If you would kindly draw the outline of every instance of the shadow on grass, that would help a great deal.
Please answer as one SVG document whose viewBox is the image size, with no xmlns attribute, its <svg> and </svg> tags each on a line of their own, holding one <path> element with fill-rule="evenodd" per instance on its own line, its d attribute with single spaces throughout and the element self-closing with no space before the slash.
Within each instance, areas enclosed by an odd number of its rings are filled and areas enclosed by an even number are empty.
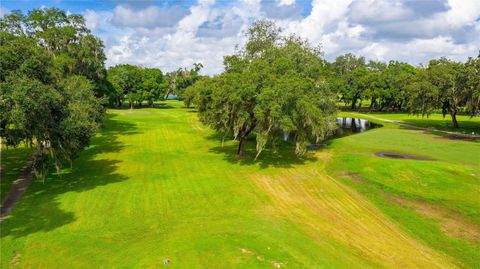
<svg viewBox="0 0 480 269">
<path fill-rule="evenodd" d="M 79 158 L 74 161 L 72 168 L 64 169 L 58 174 L 53 171 L 44 181 L 37 179 L 33 181 L 25 194 L 9 216 L 1 224 L 0 237 L 12 236 L 16 238 L 23 237 L 38 232 L 47 232 L 72 222 L 76 219 L 75 214 L 62 209 L 58 197 L 67 192 L 84 192 L 98 187 L 120 182 L 126 180 L 126 176 L 116 173 L 122 160 L 101 159 L 100 153 L 118 152 L 125 146 L 119 141 L 118 136 L 138 134 L 134 124 L 114 120 L 115 116 L 110 114 L 106 119 L 104 128 L 92 141 L 92 145 L 81 153 Z"/>
<path fill-rule="evenodd" d="M 210 152 L 223 155 L 223 159 L 233 164 L 248 165 L 259 165 L 261 169 L 265 169 L 271 166 L 273 167 L 286 168 L 292 167 L 294 165 L 300 165 L 309 162 L 313 162 L 318 159 L 310 152 L 300 157 L 295 154 L 295 150 L 293 145 L 281 141 L 274 149 L 270 144 L 265 148 L 257 159 L 255 161 L 256 149 L 256 142 L 254 137 L 249 137 L 248 141 L 245 147 L 244 156 L 240 158 L 236 155 L 238 144 L 221 146 L 214 147 L 210 149 Z M 221 141 L 222 139 L 221 135 L 215 134 L 206 137 L 206 139 Z"/>
<path fill-rule="evenodd" d="M 429 126 L 422 127 L 418 124 L 412 121 L 405 121 L 405 123 L 412 125 L 416 125 L 413 127 L 402 125 L 399 126 L 400 129 L 415 130 L 422 132 L 425 134 L 434 135 L 438 137 L 439 139 L 443 139 L 463 141 L 476 142 L 480 142 L 480 130 L 476 131 L 475 130 L 473 135 L 472 132 L 468 131 L 462 128 L 458 129 L 450 128 L 452 129 L 441 128 Z M 422 128 L 434 128 L 437 130 L 427 130 Z M 454 133 L 445 133 L 441 131 L 456 132 Z"/>
<path fill-rule="evenodd" d="M 33 150 L 23 145 L 20 146 L 15 148 L 13 147 L 3 147 L 1 153 L 0 188 L 0 201 L 3 201 L 5 195 L 9 190 L 13 181 L 17 179 L 20 174 L 30 155 Z"/>
<path fill-rule="evenodd" d="M 471 134 L 473 132 L 478 135 L 480 134 L 480 122 L 463 120 L 459 121 L 460 128 L 454 128 L 452 123 L 449 118 L 444 119 L 440 120 L 434 119 L 429 119 L 423 118 L 425 119 L 407 119 L 401 120 L 405 123 L 423 128 L 431 128 L 444 131 L 456 132 L 460 133 Z"/>
<path fill-rule="evenodd" d="M 151 108 L 155 109 L 166 109 L 179 108 L 167 103 L 156 103 L 152 105 L 142 104 L 144 105 L 140 106 L 137 105 L 132 108 L 127 104 L 126 106 L 124 103 L 124 105 L 117 107 L 111 107 L 112 109 L 123 110 L 134 110 Z"/>
</svg>

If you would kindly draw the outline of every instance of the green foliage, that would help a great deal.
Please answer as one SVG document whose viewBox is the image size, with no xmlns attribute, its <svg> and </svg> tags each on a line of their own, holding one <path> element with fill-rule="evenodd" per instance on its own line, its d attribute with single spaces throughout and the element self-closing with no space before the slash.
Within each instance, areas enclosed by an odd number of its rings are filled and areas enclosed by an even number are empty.
<svg viewBox="0 0 480 269">
<path fill-rule="evenodd" d="M 16 146 L 23 141 L 35 148 L 34 157 L 34 169 L 38 176 L 43 176 L 52 163 L 59 167 L 66 162 L 71 162 L 90 141 L 102 120 L 104 112 L 101 88 L 105 85 L 104 76 L 105 75 L 103 45 L 101 41 L 92 35 L 86 27 L 83 17 L 74 14 L 68 15 L 63 11 L 56 9 L 36 9 L 25 15 L 18 11 L 14 11 L 0 20 L 0 135 L 8 145 Z"/>
<path fill-rule="evenodd" d="M 366 89 L 365 81 L 365 77 L 368 73 L 366 68 L 365 59 L 364 57 L 357 57 L 351 53 L 337 57 L 334 63 L 332 63 L 332 68 L 340 80 L 337 80 L 337 84 L 341 84 L 339 88 L 341 91 L 342 100 L 347 104 L 351 104 L 351 108 L 354 109 L 356 106 L 358 100 L 362 99 L 363 93 Z"/>
<path fill-rule="evenodd" d="M 108 81 L 113 89 L 109 97 L 110 104 L 116 106 L 121 106 L 126 99 L 132 109 L 135 104 L 141 106 L 144 101 L 147 101 L 149 105 L 153 105 L 154 101 L 161 100 L 163 99 L 163 93 L 167 87 L 167 83 L 163 74 L 160 69 L 152 68 L 143 68 L 136 66 L 127 64 L 123 64 L 112 67 L 108 69 Z"/>
<path fill-rule="evenodd" d="M 394 61 L 389 61 L 388 65 L 380 62 L 371 61 L 366 65 L 364 57 L 357 57 L 352 54 L 346 54 L 338 57 L 330 66 L 334 74 L 330 79 L 332 85 L 334 85 L 340 95 L 340 99 L 352 109 L 357 109 L 357 102 L 366 99 L 370 99 L 370 111 L 374 110 L 381 111 L 385 109 L 392 111 L 408 111 L 413 114 L 419 114 L 426 117 L 435 110 L 441 109 L 444 116 L 450 115 L 454 126 L 458 129 L 457 115 L 462 112 L 475 117 L 480 110 L 480 55 L 476 58 L 469 58 L 466 63 L 455 62 L 445 58 L 431 60 L 426 68 L 422 66 L 414 67 L 405 63 Z"/>
<path fill-rule="evenodd" d="M 202 77 L 198 74 L 203 66 L 201 63 L 194 63 L 194 67 L 189 70 L 180 68 L 172 72 L 166 73 L 166 78 L 168 85 L 165 92 L 165 99 L 167 99 L 170 94 L 176 95 L 178 99 L 185 99 L 184 92 L 189 86 L 194 84 L 197 80 Z"/>
<path fill-rule="evenodd" d="M 240 141 L 237 155 L 243 155 L 245 144 L 250 133 L 255 134 L 257 143 L 257 158 L 269 142 L 274 142 L 281 132 L 290 132 L 294 133 L 297 154 L 301 155 L 305 153 L 308 140 L 321 140 L 336 127 L 335 120 L 335 96 L 332 92 L 326 78 L 327 68 L 318 48 L 310 46 L 306 41 L 294 36 L 280 36 L 280 30 L 275 25 L 267 21 L 259 21 L 252 25 L 247 33 L 248 41 L 243 49 L 234 55 L 225 57 L 225 72 L 214 78 L 202 81 L 187 90 L 186 107 L 193 100 L 197 106 L 200 118 L 203 122 L 222 134 L 224 138 L 232 137 Z"/>
<path fill-rule="evenodd" d="M 414 75 L 410 79 L 406 87 L 409 95 L 408 102 L 408 106 L 410 113 L 416 115 L 420 114 L 423 116 L 428 116 L 433 112 L 436 107 L 438 94 L 438 88 L 430 82 L 429 75 L 427 70 L 421 68 L 417 68 Z"/>
<path fill-rule="evenodd" d="M 46 9 L 35 9 L 24 15 L 19 11 L 14 11 L 0 19 L 0 31 L 2 35 L 9 34 L 18 38 L 15 43 L 25 42 L 29 38 L 28 44 L 35 43 L 45 51 L 50 56 L 54 55 L 53 59 L 56 69 L 60 76 L 81 75 L 91 80 L 94 84 L 95 93 L 98 97 L 107 95 L 108 88 L 105 85 L 105 70 L 104 63 L 106 59 L 103 49 L 103 42 L 91 34 L 89 29 L 85 25 L 85 20 L 81 15 L 73 14 L 68 14 L 62 10 L 54 8 L 48 8 Z M 28 45 L 19 45 L 23 48 Z"/>
</svg>

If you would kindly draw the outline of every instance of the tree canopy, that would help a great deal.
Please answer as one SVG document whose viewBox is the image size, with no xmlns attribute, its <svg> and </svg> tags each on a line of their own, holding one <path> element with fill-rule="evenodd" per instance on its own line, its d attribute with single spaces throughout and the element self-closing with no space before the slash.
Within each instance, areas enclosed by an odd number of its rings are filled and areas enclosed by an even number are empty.
<svg viewBox="0 0 480 269">
<path fill-rule="evenodd" d="M 323 59 L 320 49 L 312 46 L 304 40 L 295 36 L 283 36 L 280 29 L 271 22 L 267 21 L 257 21 L 247 32 L 248 43 L 233 55 L 224 57 L 225 72 L 215 77 L 201 80 L 193 86 L 186 90 L 187 93 L 198 92 L 195 97 L 188 99 L 189 103 L 193 99 L 198 109 L 200 120 L 222 134 L 225 138 L 232 137 L 239 141 L 237 155 L 243 156 L 248 136 L 253 133 L 256 138 L 256 144 L 257 158 L 269 141 L 274 143 L 282 131 L 293 133 L 296 146 L 296 153 L 300 155 L 305 153 L 307 144 L 312 137 L 317 140 L 323 139 L 326 135 L 336 128 L 336 112 L 335 103 L 336 97 L 324 75 L 327 71 L 326 63 Z"/>
<path fill-rule="evenodd" d="M 341 101 L 350 106 L 350 109 L 358 109 L 358 101 L 370 100 L 369 110 L 407 111 L 411 113 L 426 116 L 435 111 L 441 112 L 444 116 L 450 115 L 454 127 L 459 128 L 456 118 L 457 114 L 462 113 L 474 116 L 478 114 L 480 107 L 480 85 L 479 81 L 480 67 L 480 55 L 475 58 L 469 58 L 465 63 L 457 62 L 444 58 L 430 60 L 427 66 L 419 66 L 415 67 L 409 64 L 396 61 L 391 61 L 387 64 L 381 62 L 371 61 L 365 64 L 365 59 L 351 54 L 346 54 L 336 58 L 330 67 L 333 72 L 331 79 L 335 85 Z"/>
<path fill-rule="evenodd" d="M 165 77 L 160 69 L 154 68 L 143 68 L 138 66 L 126 64 L 123 64 L 108 68 L 108 74 L 107 79 L 113 89 L 109 97 L 110 104 L 114 106 L 121 106 L 124 101 L 128 102 L 131 109 L 135 104 L 141 106 L 144 101 L 147 101 L 148 105 L 153 105 L 154 101 L 163 100 L 163 94 L 167 87 L 167 83 Z"/>
<path fill-rule="evenodd" d="M 92 35 L 86 27 L 82 15 L 68 14 L 58 9 L 35 9 L 25 15 L 18 11 L 14 11 L 0 19 L 0 135 L 8 145 L 15 146 L 23 141 L 35 148 L 34 159 L 34 171 L 39 175 L 43 175 L 48 169 L 52 162 L 59 168 L 64 162 L 73 160 L 88 143 L 101 123 L 104 114 L 103 99 L 106 89 L 103 45 L 101 41 Z"/>
</svg>

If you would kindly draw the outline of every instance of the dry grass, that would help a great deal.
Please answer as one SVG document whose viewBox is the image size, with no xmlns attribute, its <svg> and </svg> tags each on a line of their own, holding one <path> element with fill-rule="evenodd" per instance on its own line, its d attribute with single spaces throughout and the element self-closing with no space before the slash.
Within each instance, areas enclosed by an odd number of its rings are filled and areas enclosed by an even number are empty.
<svg viewBox="0 0 480 269">
<path fill-rule="evenodd" d="M 452 237 L 463 238 L 470 240 L 480 241 L 480 228 L 469 220 L 464 216 L 458 213 L 444 207 L 438 205 L 434 205 L 424 201 L 409 200 L 391 196 L 387 196 L 387 199 L 392 202 L 404 206 L 413 208 L 418 213 L 428 218 L 438 220 L 441 228 L 446 234 Z"/>
<path fill-rule="evenodd" d="M 390 220 L 358 194 L 346 187 L 324 173 L 319 167 L 284 169 L 281 174 L 272 176 L 261 174 L 257 174 L 252 177 L 259 187 L 270 195 L 272 203 L 271 214 L 284 218 L 297 224 L 302 227 L 316 240 L 331 239 L 356 250 L 358 255 L 380 265 L 381 267 L 392 268 L 455 268 L 456 266 L 452 259 L 425 246 L 411 238 Z"/>
</svg>

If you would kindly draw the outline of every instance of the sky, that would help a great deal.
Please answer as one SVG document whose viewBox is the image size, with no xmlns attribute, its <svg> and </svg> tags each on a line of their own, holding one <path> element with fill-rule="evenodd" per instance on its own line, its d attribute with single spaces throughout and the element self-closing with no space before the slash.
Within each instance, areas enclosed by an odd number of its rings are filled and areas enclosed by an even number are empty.
<svg viewBox="0 0 480 269">
<path fill-rule="evenodd" d="M 245 41 L 244 32 L 253 21 L 260 19 L 274 20 L 283 29 L 285 34 L 295 34 L 307 39 L 314 45 L 321 45 L 326 59 L 332 61 L 338 56 L 349 52 L 364 56 L 368 59 L 384 61 L 399 60 L 415 65 L 427 63 L 429 59 L 445 56 L 453 60 L 464 61 L 470 56 L 477 56 L 480 49 L 480 0 L 277 0 L 7 0 L 0 0 L 0 17 L 12 10 L 19 9 L 25 12 L 34 8 L 57 7 L 72 13 L 82 14 L 93 33 L 104 41 L 108 66 L 124 63 L 160 68 L 164 71 L 169 71 L 182 67 L 190 67 L 198 61 L 204 65 L 203 73 L 211 75 L 223 72 L 223 56 L 234 53 L 236 45 L 242 45 Z"/>
</svg>

